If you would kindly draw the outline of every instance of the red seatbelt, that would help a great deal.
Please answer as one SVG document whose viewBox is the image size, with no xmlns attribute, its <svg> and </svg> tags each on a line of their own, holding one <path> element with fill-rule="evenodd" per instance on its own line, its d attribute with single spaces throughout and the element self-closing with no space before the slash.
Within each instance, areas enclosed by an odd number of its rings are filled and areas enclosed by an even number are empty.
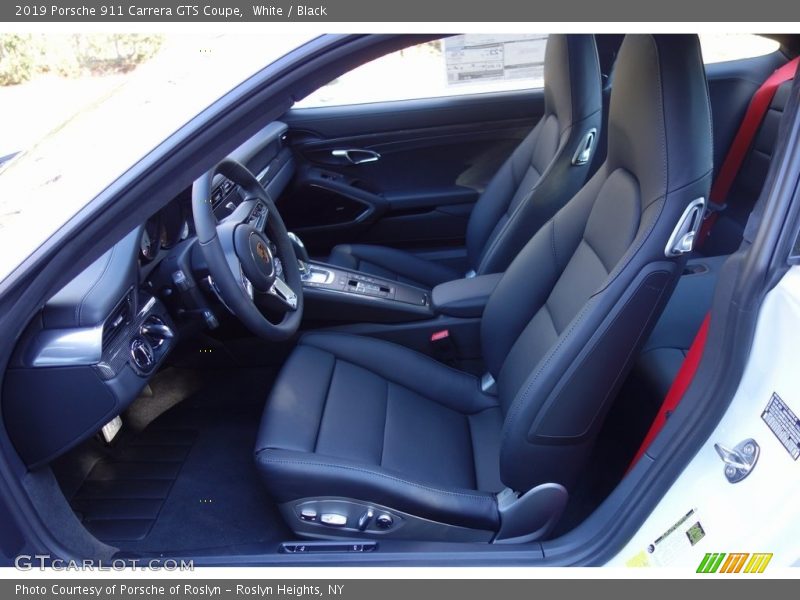
<svg viewBox="0 0 800 600">
<path fill-rule="evenodd" d="M 780 85 L 794 78 L 800 60 L 799 56 L 774 71 L 754 94 L 748 107 L 737 133 L 721 166 L 710 192 L 710 203 L 711 209 L 703 223 L 695 247 L 700 247 L 710 233 L 719 213 L 719 208 L 724 206 L 731 188 L 764 117 Z"/>
<path fill-rule="evenodd" d="M 677 407 L 690 384 L 693 378 L 702 356 L 706 340 L 711 314 L 707 314 L 699 329 L 675 378 L 672 383 L 664 401 L 645 438 L 629 467 L 632 468 L 648 448 L 665 424 L 668 417 Z"/>
</svg>

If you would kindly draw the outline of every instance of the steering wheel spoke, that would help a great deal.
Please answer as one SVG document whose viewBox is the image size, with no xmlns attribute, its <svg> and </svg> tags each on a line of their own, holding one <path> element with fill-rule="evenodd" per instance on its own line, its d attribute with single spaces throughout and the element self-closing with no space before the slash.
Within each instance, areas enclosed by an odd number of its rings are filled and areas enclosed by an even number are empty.
<svg viewBox="0 0 800 600">
<path fill-rule="evenodd" d="M 274 282 L 267 293 L 275 298 L 286 306 L 289 310 L 294 311 L 297 309 L 298 301 L 297 295 L 287 283 L 283 281 L 280 277 L 276 277 Z"/>
</svg>

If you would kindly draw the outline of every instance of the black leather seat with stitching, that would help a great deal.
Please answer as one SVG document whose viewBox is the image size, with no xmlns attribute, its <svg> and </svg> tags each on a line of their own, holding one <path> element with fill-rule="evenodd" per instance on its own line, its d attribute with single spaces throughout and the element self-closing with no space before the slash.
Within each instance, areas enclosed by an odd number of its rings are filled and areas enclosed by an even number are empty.
<svg viewBox="0 0 800 600">
<path fill-rule="evenodd" d="M 633 376 L 645 396 L 658 406 L 664 400 L 672 384 L 705 316 L 711 307 L 716 282 L 723 264 L 730 254 L 740 247 L 748 219 L 761 195 L 778 138 L 779 127 L 792 87 L 792 81 L 787 81 L 779 87 L 761 124 L 728 196 L 727 208 L 720 213 L 710 235 L 701 248 L 702 255 L 690 260 L 691 267 L 680 280 L 664 312 L 645 345 L 634 368 Z"/>
<path fill-rule="evenodd" d="M 493 177 L 473 209 L 466 231 L 467 270 L 474 270 L 478 275 L 503 271 L 534 233 L 580 189 L 588 176 L 591 160 L 585 164 L 573 165 L 573 156 L 589 130 L 599 131 L 601 123 L 601 80 L 595 43 L 593 35 L 552 35 L 548 40 L 545 59 L 545 114 Z M 327 262 L 331 264 L 425 287 L 433 287 L 443 282 L 463 278 L 465 273 L 405 251 L 387 247 L 355 244 L 335 246 Z"/>
<path fill-rule="evenodd" d="M 487 369 L 496 382 L 496 395 L 483 392 L 480 380 L 398 345 L 364 337 L 320 332 L 304 336 L 283 368 L 266 405 L 256 447 L 256 461 L 268 490 L 282 506 L 290 526 L 303 535 L 360 535 L 351 520 L 337 528 L 301 518 L 296 507 L 314 499 L 346 498 L 362 505 L 374 505 L 439 524 L 418 536 L 445 539 L 464 528 L 493 532 L 505 526 L 497 493 L 506 488 L 501 501 L 544 484 L 561 484 L 569 490 L 583 469 L 610 403 L 680 274 L 685 259 L 665 256 L 667 241 L 690 201 L 708 194 L 712 165 L 710 109 L 697 36 L 628 35 L 620 51 L 610 109 L 607 159 L 590 181 L 538 231 L 510 265 L 489 300 L 481 322 L 482 348 Z"/>
</svg>

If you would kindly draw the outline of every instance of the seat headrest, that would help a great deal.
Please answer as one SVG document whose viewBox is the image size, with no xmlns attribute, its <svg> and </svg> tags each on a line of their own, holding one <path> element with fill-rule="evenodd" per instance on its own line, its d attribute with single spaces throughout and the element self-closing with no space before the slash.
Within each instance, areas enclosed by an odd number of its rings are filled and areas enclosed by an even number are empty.
<svg viewBox="0 0 800 600">
<path fill-rule="evenodd" d="M 569 35 L 555 34 L 549 36 L 546 47 L 544 69 L 545 91 L 545 113 L 555 114 L 561 125 L 562 130 L 600 110 L 602 105 L 600 71 L 594 35 Z"/>
<path fill-rule="evenodd" d="M 609 115 L 607 167 L 611 170 L 624 167 L 639 180 L 644 206 L 706 175 L 712 168 L 712 124 L 707 84 L 698 36 L 694 35 L 627 35 L 621 46 L 615 68 Z"/>
</svg>

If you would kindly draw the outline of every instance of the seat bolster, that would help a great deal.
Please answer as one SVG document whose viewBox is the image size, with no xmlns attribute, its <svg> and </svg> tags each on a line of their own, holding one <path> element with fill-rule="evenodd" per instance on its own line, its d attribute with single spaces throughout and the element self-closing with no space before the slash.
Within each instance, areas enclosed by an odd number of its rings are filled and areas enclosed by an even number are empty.
<svg viewBox="0 0 800 600">
<path fill-rule="evenodd" d="M 270 446 L 313 453 L 335 365 L 335 357 L 331 354 L 310 346 L 298 345 L 287 360 L 276 381 L 266 406 L 258 436 L 259 444 L 267 440 Z M 296 409 L 302 405 L 304 410 Z"/>
<path fill-rule="evenodd" d="M 373 275 L 426 288 L 432 288 L 441 283 L 463 277 L 463 273 L 459 273 L 443 265 L 420 258 L 408 252 L 388 247 L 357 244 L 351 245 L 338 245 L 331 252 L 328 262 L 332 265 L 363 272 Z"/>
<path fill-rule="evenodd" d="M 331 496 L 333 489 L 337 497 L 349 498 L 383 505 L 424 518 L 453 525 L 493 531 L 499 527 L 499 515 L 495 497 L 492 493 L 456 488 L 441 488 L 409 480 L 389 470 L 323 455 L 266 447 L 261 447 L 261 437 L 256 450 L 256 462 L 276 501 L 280 503 L 306 498 Z"/>
<path fill-rule="evenodd" d="M 395 383 L 460 413 L 467 415 L 498 406 L 497 399 L 482 392 L 477 377 L 454 369 L 418 352 L 378 339 L 339 333 L 308 333 L 299 341 L 302 347 L 313 348 L 366 369 L 387 380 Z M 287 367 L 283 372 L 290 372 Z"/>
</svg>

